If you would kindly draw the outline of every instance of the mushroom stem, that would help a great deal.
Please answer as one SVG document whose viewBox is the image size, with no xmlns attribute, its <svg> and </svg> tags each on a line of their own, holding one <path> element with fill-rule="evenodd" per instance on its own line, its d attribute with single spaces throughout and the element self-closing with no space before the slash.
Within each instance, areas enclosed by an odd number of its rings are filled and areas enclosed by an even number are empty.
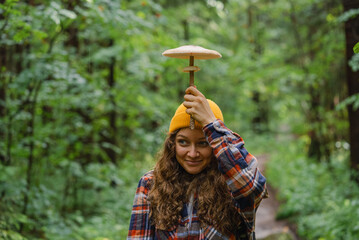
<svg viewBox="0 0 359 240">
<path fill-rule="evenodd" d="M 190 76 L 189 85 L 192 86 L 194 86 L 194 71 L 191 71 L 189 72 Z M 190 118 L 190 129 L 193 130 L 195 126 L 195 122 L 193 117 L 191 115 Z M 190 56 L 189 61 L 189 66 L 194 66 L 194 56 Z"/>
<path fill-rule="evenodd" d="M 194 86 L 194 71 L 190 71 L 190 79 L 189 84 L 190 86 Z M 194 66 L 194 56 L 190 56 L 189 62 L 189 66 Z"/>
</svg>

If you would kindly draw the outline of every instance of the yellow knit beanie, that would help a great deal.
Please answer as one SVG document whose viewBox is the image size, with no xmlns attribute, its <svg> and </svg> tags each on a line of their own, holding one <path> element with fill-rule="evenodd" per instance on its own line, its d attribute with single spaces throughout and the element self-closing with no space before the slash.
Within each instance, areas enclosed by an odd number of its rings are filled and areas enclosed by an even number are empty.
<svg viewBox="0 0 359 240">
<path fill-rule="evenodd" d="M 170 124 L 169 131 L 170 133 L 178 129 L 191 126 L 190 125 L 190 115 L 186 113 L 186 109 L 187 109 L 182 103 L 177 109 L 172 119 Z M 212 111 L 217 119 L 224 120 L 223 117 L 222 113 L 220 109 L 216 103 L 208 99 L 207 100 Z M 195 128 L 201 128 L 204 126 L 201 126 L 196 120 L 195 122 Z"/>
</svg>

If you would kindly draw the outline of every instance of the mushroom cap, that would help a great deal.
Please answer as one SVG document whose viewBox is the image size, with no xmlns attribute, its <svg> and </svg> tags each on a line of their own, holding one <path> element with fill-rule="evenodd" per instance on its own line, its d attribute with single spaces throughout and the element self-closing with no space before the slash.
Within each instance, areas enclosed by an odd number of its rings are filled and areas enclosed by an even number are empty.
<svg viewBox="0 0 359 240">
<path fill-rule="evenodd" d="M 209 59 L 222 58 L 221 54 L 216 51 L 203 48 L 203 47 L 192 45 L 185 45 L 180 47 L 172 49 L 168 49 L 161 54 L 164 56 L 176 58 L 184 59 L 188 59 L 191 57 L 189 56 L 194 56 L 194 59 Z"/>
</svg>

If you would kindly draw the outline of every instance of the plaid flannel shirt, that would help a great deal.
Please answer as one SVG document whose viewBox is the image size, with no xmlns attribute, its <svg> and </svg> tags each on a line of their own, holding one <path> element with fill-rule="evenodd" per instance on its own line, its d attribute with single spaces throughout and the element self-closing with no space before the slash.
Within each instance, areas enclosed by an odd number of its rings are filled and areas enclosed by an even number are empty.
<svg viewBox="0 0 359 240">
<path fill-rule="evenodd" d="M 149 215 L 149 209 L 150 203 L 147 198 L 153 176 L 153 171 L 146 173 L 141 179 L 138 186 L 135 197 L 132 212 L 127 240 L 218 240 L 227 239 L 254 240 L 255 219 L 256 211 L 262 199 L 267 197 L 266 180 L 257 167 L 257 160 L 244 147 L 243 139 L 237 134 L 228 129 L 221 120 L 217 120 L 203 128 L 206 137 L 216 157 L 219 161 L 219 169 L 224 176 L 231 192 L 235 209 L 237 210 L 240 215 L 242 220 L 240 229 L 235 233 L 230 236 L 226 236 L 219 232 L 212 226 L 201 227 L 198 220 L 196 205 L 194 205 L 192 215 L 188 210 L 189 203 L 184 204 L 180 220 L 177 226 L 171 229 L 165 231 L 156 229 L 151 223 Z"/>
</svg>

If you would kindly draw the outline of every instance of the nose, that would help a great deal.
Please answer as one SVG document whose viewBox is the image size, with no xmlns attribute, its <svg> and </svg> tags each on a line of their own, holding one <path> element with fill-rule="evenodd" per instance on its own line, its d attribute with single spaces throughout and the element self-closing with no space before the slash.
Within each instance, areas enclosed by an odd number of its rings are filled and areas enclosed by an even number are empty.
<svg viewBox="0 0 359 240">
<path fill-rule="evenodd" d="M 195 145 L 191 145 L 189 150 L 187 154 L 188 156 L 192 158 L 197 158 L 195 157 L 199 156 L 199 152 L 197 150 Z"/>
</svg>

